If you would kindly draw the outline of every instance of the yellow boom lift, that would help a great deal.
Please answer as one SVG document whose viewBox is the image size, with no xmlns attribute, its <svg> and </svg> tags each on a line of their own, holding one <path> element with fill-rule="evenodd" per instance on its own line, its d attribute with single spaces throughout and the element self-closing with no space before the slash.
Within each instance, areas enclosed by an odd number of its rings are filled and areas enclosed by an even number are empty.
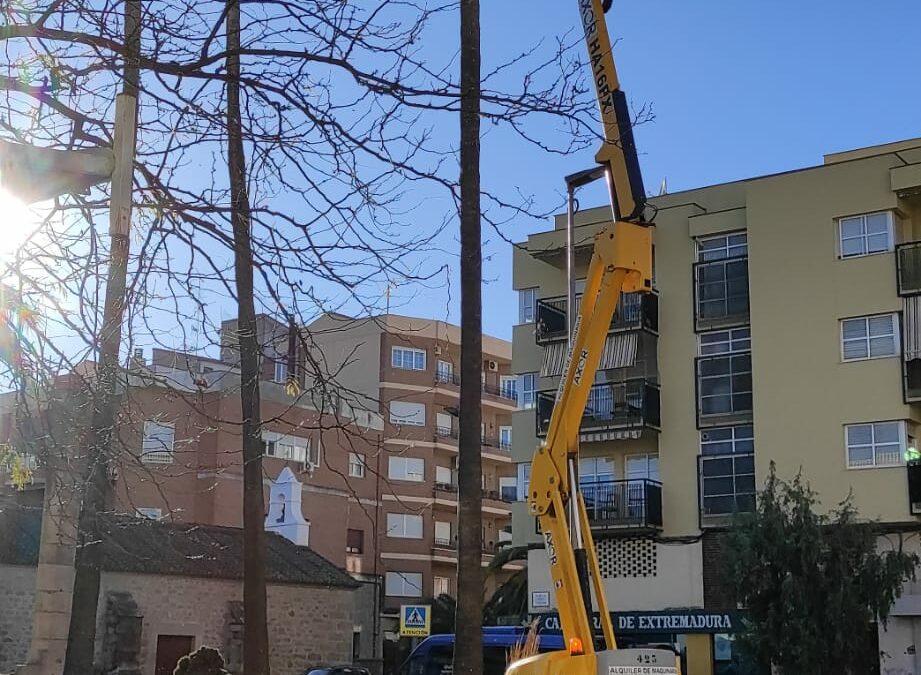
<svg viewBox="0 0 921 675">
<path fill-rule="evenodd" d="M 599 167 L 567 177 L 570 196 L 570 222 L 572 218 L 572 194 L 576 187 L 603 177 L 609 188 L 614 222 L 596 234 L 579 313 L 572 324 L 569 350 L 545 442 L 538 448 L 533 460 L 527 499 L 530 513 L 538 518 L 549 562 L 566 650 L 524 658 L 511 664 L 506 675 L 675 675 L 681 668 L 674 652 L 663 649 L 618 649 L 605 597 L 584 501 L 578 487 L 578 445 L 581 421 L 600 360 L 607 334 L 621 292 L 650 292 L 652 283 L 652 223 L 645 220 L 646 200 L 625 93 L 620 88 L 604 16 L 612 0 L 577 0 L 603 123 L 605 143 L 596 156 Z M 593 594 L 600 622 L 600 635 L 593 630 Z M 572 277 L 573 246 L 570 234 L 569 249 L 570 282 Z M 570 283 L 570 313 L 575 305 Z"/>
</svg>

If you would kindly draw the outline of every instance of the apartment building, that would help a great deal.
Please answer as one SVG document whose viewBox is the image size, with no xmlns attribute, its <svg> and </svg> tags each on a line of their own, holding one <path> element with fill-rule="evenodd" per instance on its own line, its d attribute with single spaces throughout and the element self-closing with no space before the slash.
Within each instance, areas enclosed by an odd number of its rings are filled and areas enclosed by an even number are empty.
<svg viewBox="0 0 921 675">
<path fill-rule="evenodd" d="M 384 420 L 379 449 L 368 472 L 378 479 L 381 519 L 379 530 L 379 564 L 385 587 L 385 610 L 397 610 L 399 605 L 423 597 L 445 593 L 455 595 L 456 581 L 458 431 L 465 421 L 459 417 L 460 327 L 444 322 L 389 314 L 362 320 L 328 313 L 306 327 L 317 354 L 322 354 L 328 372 L 335 373 L 335 386 L 351 407 L 379 412 Z M 511 346 L 509 342 L 483 335 L 482 413 L 483 565 L 488 564 L 500 543 L 510 540 L 510 504 L 516 500 L 516 473 L 511 461 L 512 414 L 517 408 L 517 378 L 511 374 Z"/>
<path fill-rule="evenodd" d="M 888 529 L 880 544 L 919 548 L 917 506 L 910 503 L 905 451 L 914 446 L 921 408 L 921 139 L 827 155 L 819 166 L 656 197 L 654 294 L 622 297 L 606 343 L 601 367 L 582 420 L 580 475 L 609 601 L 622 644 L 670 641 L 683 647 L 689 674 L 735 673 L 731 636 L 739 621 L 736 606 L 721 575 L 722 540 L 730 513 L 751 509 L 772 461 L 785 479 L 801 470 L 828 509 L 852 492 L 861 516 L 880 520 Z M 513 457 L 518 466 L 519 496 L 524 494 L 532 452 L 546 428 L 565 349 L 565 217 L 558 217 L 552 231 L 533 234 L 514 254 L 514 286 L 520 297 L 520 317 L 513 334 L 513 372 L 518 375 L 522 409 L 513 414 Z M 921 628 L 921 590 L 911 583 L 896 604 L 887 628 L 878 628 L 885 672 L 921 672 L 915 645 Z M 533 551 L 529 559 L 529 609 L 554 628 L 554 600 L 544 551 Z M 608 207 L 577 213 L 576 256 L 578 274 L 585 274 L 594 234 L 610 216 Z M 516 542 L 541 541 L 522 502 L 512 510 Z"/>
</svg>

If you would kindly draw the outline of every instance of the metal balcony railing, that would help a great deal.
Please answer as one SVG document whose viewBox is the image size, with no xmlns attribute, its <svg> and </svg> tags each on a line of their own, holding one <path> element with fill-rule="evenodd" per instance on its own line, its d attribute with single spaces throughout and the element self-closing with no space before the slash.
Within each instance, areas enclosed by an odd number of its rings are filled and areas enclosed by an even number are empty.
<svg viewBox="0 0 921 675">
<path fill-rule="evenodd" d="M 643 379 L 637 379 L 623 382 L 594 385 L 591 389 L 588 403 L 582 417 L 580 428 L 581 432 L 592 432 L 624 429 L 645 428 L 658 429 L 660 425 L 660 408 L 659 387 Z M 545 391 L 537 393 L 537 435 L 543 437 L 547 433 L 554 404 L 556 391 Z"/>
<path fill-rule="evenodd" d="M 696 331 L 705 330 L 743 324 L 748 322 L 750 301 L 749 292 L 748 258 L 745 256 L 695 263 L 693 267 L 694 279 Z"/>
<path fill-rule="evenodd" d="M 458 439 L 458 432 L 456 429 L 448 427 L 436 426 L 435 431 L 435 436 L 438 438 L 443 438 Z"/>
<path fill-rule="evenodd" d="M 584 499 L 590 525 L 594 528 L 605 529 L 657 529 L 662 527 L 662 507 L 661 482 L 649 479 L 634 479 L 632 480 L 614 480 L 580 483 L 580 490 Z"/>
<path fill-rule="evenodd" d="M 483 382 L 481 388 L 483 393 L 500 398 L 517 401 L 517 395 L 516 388 L 512 385 L 497 385 Z M 452 386 L 460 386 L 460 376 L 452 372 L 442 371 L 440 372 L 436 371 L 435 376 L 435 384 L 444 384 Z"/>
<path fill-rule="evenodd" d="M 658 331 L 658 296 L 654 293 L 622 293 L 610 326 L 611 331 L 644 329 L 653 332 Z M 553 297 L 538 300 L 536 310 L 536 327 L 535 336 L 538 344 L 567 338 L 568 331 L 566 312 L 568 301 L 566 297 Z M 581 300 L 577 295 L 577 303 Z"/>
<path fill-rule="evenodd" d="M 458 491 L 458 487 L 456 483 L 450 483 L 436 482 L 434 488 L 434 492 L 442 492 L 455 493 Z"/>
<path fill-rule="evenodd" d="M 433 544 L 435 548 L 452 550 L 457 548 L 456 540 L 448 539 L 435 538 Z"/>
<path fill-rule="evenodd" d="M 921 241 L 903 243 L 896 247 L 896 257 L 898 292 L 899 296 L 909 296 L 921 294 Z"/>
<path fill-rule="evenodd" d="M 435 384 L 448 384 L 454 386 L 460 386 L 460 377 L 452 371 L 436 371 L 435 378 Z"/>
</svg>

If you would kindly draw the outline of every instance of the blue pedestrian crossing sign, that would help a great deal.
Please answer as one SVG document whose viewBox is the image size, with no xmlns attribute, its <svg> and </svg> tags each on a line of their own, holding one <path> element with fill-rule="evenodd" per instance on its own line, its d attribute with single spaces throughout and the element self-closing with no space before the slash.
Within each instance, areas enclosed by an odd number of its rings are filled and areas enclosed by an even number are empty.
<svg viewBox="0 0 921 675">
<path fill-rule="evenodd" d="M 410 637 L 425 637 L 430 635 L 431 629 L 431 605 L 401 605 L 400 612 L 400 632 L 401 636 Z"/>
</svg>

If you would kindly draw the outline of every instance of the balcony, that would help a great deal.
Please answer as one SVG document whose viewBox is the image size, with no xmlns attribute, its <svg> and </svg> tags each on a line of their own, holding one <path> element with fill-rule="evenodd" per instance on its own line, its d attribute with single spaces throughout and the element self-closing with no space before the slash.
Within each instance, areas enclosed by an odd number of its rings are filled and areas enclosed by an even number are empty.
<svg viewBox="0 0 921 675">
<path fill-rule="evenodd" d="M 480 386 L 483 393 L 491 396 L 517 402 L 517 391 L 514 385 L 499 386 L 491 384 L 484 383 Z M 452 371 L 436 371 L 434 381 L 436 385 L 447 385 L 453 387 L 460 387 L 460 376 Z"/>
<path fill-rule="evenodd" d="M 653 293 L 623 293 L 620 297 L 609 331 L 639 330 L 658 331 L 658 296 Z M 568 333 L 568 327 L 566 315 L 568 299 L 562 296 L 538 300 L 536 308 L 536 325 L 535 338 L 538 345 L 557 340 L 566 340 Z"/>
<path fill-rule="evenodd" d="M 433 548 L 445 550 L 456 550 L 457 546 L 457 542 L 456 539 L 449 539 L 435 538 L 433 544 Z"/>
<path fill-rule="evenodd" d="M 637 379 L 624 382 L 594 385 L 590 390 L 589 401 L 583 414 L 580 429 L 583 433 L 636 429 L 658 429 L 660 425 L 659 388 L 647 380 Z M 537 392 L 537 436 L 542 437 L 546 436 L 554 406 L 556 392 Z"/>
<path fill-rule="evenodd" d="M 656 530 L 662 528 L 662 507 L 661 482 L 649 479 L 635 479 L 633 480 L 615 480 L 581 483 L 580 488 L 586 507 L 589 523 L 593 529 L 604 530 Z"/>
<path fill-rule="evenodd" d="M 902 361 L 903 387 L 903 395 L 905 403 L 921 402 L 921 359 L 903 360 Z"/>
<path fill-rule="evenodd" d="M 899 296 L 911 296 L 921 294 L 921 242 L 916 241 L 901 244 L 896 247 L 896 257 L 898 292 Z"/>
<path fill-rule="evenodd" d="M 511 451 L 511 441 L 498 436 L 486 435 L 481 435 L 481 445 L 486 452 L 494 454 L 509 455 Z M 448 440 L 455 445 L 459 437 L 459 433 L 457 429 L 448 427 L 436 426 L 434 433 L 435 441 Z"/>
<path fill-rule="evenodd" d="M 728 327 L 748 323 L 749 317 L 748 257 L 746 256 L 695 263 L 694 268 L 694 281 L 696 330 L 701 331 Z"/>
</svg>

